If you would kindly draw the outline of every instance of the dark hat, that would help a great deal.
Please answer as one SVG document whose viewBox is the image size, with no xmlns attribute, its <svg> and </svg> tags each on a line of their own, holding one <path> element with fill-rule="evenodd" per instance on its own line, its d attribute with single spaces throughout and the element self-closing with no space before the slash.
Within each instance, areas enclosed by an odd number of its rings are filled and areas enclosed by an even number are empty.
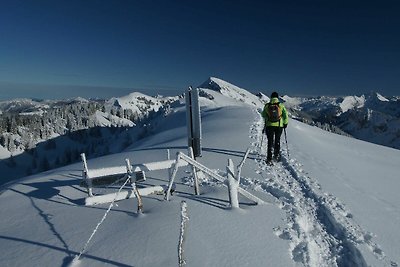
<svg viewBox="0 0 400 267">
<path fill-rule="evenodd" d="M 271 98 L 278 98 L 279 96 L 277 92 L 273 92 L 271 95 Z"/>
</svg>

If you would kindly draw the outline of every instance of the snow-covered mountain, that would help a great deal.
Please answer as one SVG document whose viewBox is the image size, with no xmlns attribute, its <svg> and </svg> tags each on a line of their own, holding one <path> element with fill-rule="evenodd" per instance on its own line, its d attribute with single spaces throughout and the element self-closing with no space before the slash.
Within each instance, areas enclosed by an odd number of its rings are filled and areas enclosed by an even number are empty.
<svg viewBox="0 0 400 267">
<path fill-rule="evenodd" d="M 171 106 L 179 106 L 179 97 L 152 97 L 139 93 L 132 93 L 126 96 L 112 98 L 108 100 L 89 100 L 81 98 L 62 100 L 42 100 L 22 99 L 0 102 L 0 170 L 9 173 L 8 180 L 71 163 L 79 159 L 79 151 L 85 151 L 90 158 L 120 151 L 123 147 L 157 130 L 157 125 L 163 121 L 156 117 L 162 113 L 164 117 L 171 112 Z M 302 121 L 329 131 L 396 148 L 400 148 L 399 120 L 400 116 L 399 99 L 385 97 L 377 93 L 372 93 L 359 96 L 303 98 L 284 96 L 282 98 L 289 109 L 292 117 Z M 260 107 L 270 98 L 262 93 L 256 95 L 220 79 L 212 77 L 199 86 L 202 105 L 214 105 L 223 96 L 237 106 L 237 102 Z M 114 145 L 114 139 L 119 140 L 120 144 Z"/>
<path fill-rule="evenodd" d="M 241 102 L 256 106 L 259 106 L 263 104 L 263 101 L 257 96 L 251 93 L 246 90 L 236 86 L 232 84 L 222 80 L 214 77 L 210 77 L 209 79 L 199 86 L 199 88 L 212 89 L 210 90 L 216 91 L 223 95 Z"/>
<path fill-rule="evenodd" d="M 29 174 L 70 163 L 79 159 L 79 151 L 84 151 L 91 157 L 98 156 L 120 151 L 123 147 L 148 134 L 155 131 L 158 123 L 150 123 L 150 121 L 160 121 L 157 114 L 162 113 L 165 117 L 171 110 L 171 106 L 177 105 L 179 97 L 152 97 L 139 93 L 132 93 L 126 96 L 112 98 L 108 100 L 89 100 L 82 98 L 77 98 L 64 100 L 42 100 L 22 99 L 0 102 L 0 170 L 11 174 L 15 170 L 14 175 L 9 175 L 8 180 Z M 302 121 L 329 131 L 396 148 L 400 148 L 400 116 L 399 99 L 394 97 L 389 98 L 376 93 L 358 96 L 303 98 L 284 96 L 282 98 L 289 109 L 292 117 Z M 268 96 L 261 93 L 255 95 L 241 88 L 220 79 L 212 77 L 199 86 L 203 105 L 213 105 L 221 96 L 228 97 L 234 106 L 238 102 L 259 107 L 269 100 Z M 119 145 L 115 146 L 113 139 L 121 140 Z"/>
<path fill-rule="evenodd" d="M 0 109 L 2 113 L 0 117 L 0 170 L 9 174 L 7 179 L 0 180 L 0 184 L 15 178 L 71 163 L 79 159 L 80 152 L 84 151 L 91 157 L 117 152 L 131 143 L 136 139 L 145 134 L 147 130 L 143 126 L 150 117 L 162 110 L 166 109 L 178 99 L 178 97 L 152 97 L 137 93 L 133 93 L 125 97 L 113 98 L 107 101 L 101 100 L 88 100 L 81 98 L 65 100 L 40 100 L 22 99 L 0 102 Z M 138 127 L 132 130 L 137 123 Z"/>
<path fill-rule="evenodd" d="M 400 145 L 400 101 L 395 98 L 387 98 L 375 92 L 359 96 L 304 98 L 296 98 L 285 96 L 286 104 L 291 109 L 293 116 L 297 117 L 304 122 L 311 123 L 328 124 L 336 127 L 350 135 L 359 139 L 399 149 Z"/>
<path fill-rule="evenodd" d="M 203 89 L 201 101 L 203 152 L 198 161 L 216 173 L 226 177 L 226 167 L 229 157 L 237 167 L 250 147 L 250 156 L 244 163 L 240 178 L 240 186 L 264 201 L 261 206 L 240 195 L 240 209 L 230 209 L 227 188 L 207 175 L 201 175 L 200 196 L 194 196 L 192 171 L 191 167 L 179 167 L 175 181 L 175 190 L 170 201 L 165 201 L 163 195 L 143 196 L 144 210 L 142 215 L 136 212 L 137 200 L 133 199 L 85 207 L 86 189 L 82 182 L 82 164 L 78 163 L 20 179 L 0 188 L 0 211 L 3 216 L 0 222 L 0 266 L 7 266 L 162 266 L 178 266 L 184 259 L 186 266 L 398 266 L 400 241 L 399 225 L 400 213 L 398 166 L 399 150 L 393 149 L 330 133 L 291 119 L 287 131 L 288 146 L 283 142 L 282 162 L 269 167 L 264 163 L 265 141 L 261 133 L 263 124 L 257 106 L 222 94 L 214 89 Z M 99 168 L 105 170 L 124 165 L 126 157 L 134 164 L 166 160 L 168 148 L 172 154 L 179 151 L 186 153 L 187 144 L 184 101 L 178 101 L 166 111 L 156 113 L 148 123 L 154 127 L 122 152 L 88 160 L 88 169 Z M 166 185 L 170 174 L 168 170 L 146 172 L 147 180 L 139 186 Z M 108 193 L 116 193 L 124 184 L 116 183 L 110 186 L 98 184 L 93 193 L 98 196 Z M 182 201 L 186 201 L 186 209 L 181 209 Z M 122 190 L 132 189 L 129 185 Z"/>
</svg>

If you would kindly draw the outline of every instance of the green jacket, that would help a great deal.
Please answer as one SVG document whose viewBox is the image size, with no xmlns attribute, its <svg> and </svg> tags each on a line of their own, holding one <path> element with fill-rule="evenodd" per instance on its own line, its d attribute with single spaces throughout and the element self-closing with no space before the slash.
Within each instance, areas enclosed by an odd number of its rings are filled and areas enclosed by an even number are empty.
<svg viewBox="0 0 400 267">
<path fill-rule="evenodd" d="M 265 104 L 264 108 L 262 112 L 262 116 L 264 119 L 266 128 L 267 127 L 271 126 L 278 127 L 283 127 L 283 126 L 288 124 L 288 116 L 287 111 L 285 107 L 282 103 L 280 103 L 278 98 L 272 98 L 269 103 Z M 277 104 L 275 103 L 279 103 L 280 109 L 281 107 L 282 115 L 280 121 L 276 122 L 272 122 L 268 121 L 268 105 L 271 104 Z"/>
</svg>

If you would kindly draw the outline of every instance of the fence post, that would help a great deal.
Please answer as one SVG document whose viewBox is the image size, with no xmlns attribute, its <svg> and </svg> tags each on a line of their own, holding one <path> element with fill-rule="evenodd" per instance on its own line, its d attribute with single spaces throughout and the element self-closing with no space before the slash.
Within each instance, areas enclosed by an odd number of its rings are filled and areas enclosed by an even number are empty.
<svg viewBox="0 0 400 267">
<path fill-rule="evenodd" d="M 180 152 L 177 152 L 176 157 L 175 164 L 174 162 L 172 170 L 170 173 L 169 181 L 167 189 L 165 196 L 165 200 L 169 200 L 171 193 L 171 191 L 175 177 L 177 173 L 179 166 L 180 156 Z"/>
<path fill-rule="evenodd" d="M 233 162 L 231 159 L 228 159 L 227 174 L 228 187 L 229 195 L 229 199 L 231 207 L 232 208 L 239 208 L 238 193 L 238 185 L 239 187 L 238 181 L 235 180 L 235 174 Z"/>
<path fill-rule="evenodd" d="M 88 192 L 88 196 L 93 196 L 92 189 L 92 182 L 90 178 L 89 176 L 88 178 L 88 169 L 87 162 L 86 158 L 85 153 L 81 153 L 81 157 L 83 164 L 82 176 L 86 183 Z"/>
<path fill-rule="evenodd" d="M 181 219 L 180 234 L 178 248 L 178 259 L 179 267 L 182 267 L 187 264 L 184 258 L 184 249 L 183 247 L 186 236 L 186 233 L 187 223 L 189 219 L 187 211 L 187 204 L 185 201 L 181 201 Z"/>
<path fill-rule="evenodd" d="M 195 157 L 200 157 L 202 152 L 201 149 L 202 130 L 201 129 L 201 119 L 199 99 L 199 92 L 198 88 L 194 89 L 190 86 L 188 90 L 187 90 L 185 94 L 186 108 L 186 116 L 188 135 L 188 147 L 192 147 Z"/>
<path fill-rule="evenodd" d="M 136 185 L 136 181 L 133 179 L 135 179 L 132 175 L 132 167 L 130 163 L 129 159 L 126 159 L 127 174 L 128 176 L 131 180 L 131 185 L 134 193 L 137 199 L 138 205 L 137 211 L 138 213 L 142 213 L 143 211 L 143 204 L 142 199 Z"/>
</svg>

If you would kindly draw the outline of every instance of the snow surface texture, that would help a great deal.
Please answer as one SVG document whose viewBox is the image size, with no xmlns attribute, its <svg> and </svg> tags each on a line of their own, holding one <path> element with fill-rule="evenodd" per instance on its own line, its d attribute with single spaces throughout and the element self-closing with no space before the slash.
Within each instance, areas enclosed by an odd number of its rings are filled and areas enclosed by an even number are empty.
<svg viewBox="0 0 400 267">
<path fill-rule="evenodd" d="M 143 196 L 144 214 L 136 214 L 136 199 L 117 201 L 109 212 L 110 203 L 90 207 L 83 205 L 86 192 L 80 185 L 82 165 L 76 164 L 21 179 L 2 188 L 0 192 L 0 209 L 2 216 L 0 223 L 0 266 L 69 266 L 80 251 L 84 251 L 78 262 L 80 266 L 179 266 L 181 243 L 186 266 L 398 266 L 400 241 L 400 211 L 398 167 L 400 151 L 337 135 L 291 120 L 287 132 L 288 148 L 282 136 L 282 162 L 269 167 L 264 163 L 266 138 L 261 134 L 262 120 L 255 106 L 232 98 L 233 93 L 222 94 L 214 90 L 204 89 L 209 98 L 202 98 L 203 156 L 197 160 L 224 176 L 229 157 L 238 165 L 248 147 L 251 153 L 241 172 L 241 185 L 265 201 L 266 205 L 257 205 L 239 196 L 239 209 L 230 209 L 227 188 L 207 176 L 202 177 L 199 196 L 195 196 L 190 168 L 180 168 L 175 185 L 175 191 L 170 201 L 164 201 L 164 195 Z M 186 151 L 186 132 L 184 107 L 178 105 L 167 118 L 160 118 L 158 124 L 159 132 L 136 143 L 121 153 L 88 160 L 89 168 L 106 168 L 123 165 L 126 157 L 134 164 L 165 160 L 168 148 L 171 152 Z M 146 173 L 147 180 L 142 186 L 168 184 L 168 170 Z M 97 195 L 119 191 L 121 184 L 96 187 L 93 192 Z M 185 242 L 180 242 L 182 235 L 182 221 L 185 216 L 191 218 L 184 223 Z M 86 247 L 86 242 L 95 229 L 96 232 Z M 182 200 L 186 202 L 184 212 L 181 205 Z"/>
</svg>

